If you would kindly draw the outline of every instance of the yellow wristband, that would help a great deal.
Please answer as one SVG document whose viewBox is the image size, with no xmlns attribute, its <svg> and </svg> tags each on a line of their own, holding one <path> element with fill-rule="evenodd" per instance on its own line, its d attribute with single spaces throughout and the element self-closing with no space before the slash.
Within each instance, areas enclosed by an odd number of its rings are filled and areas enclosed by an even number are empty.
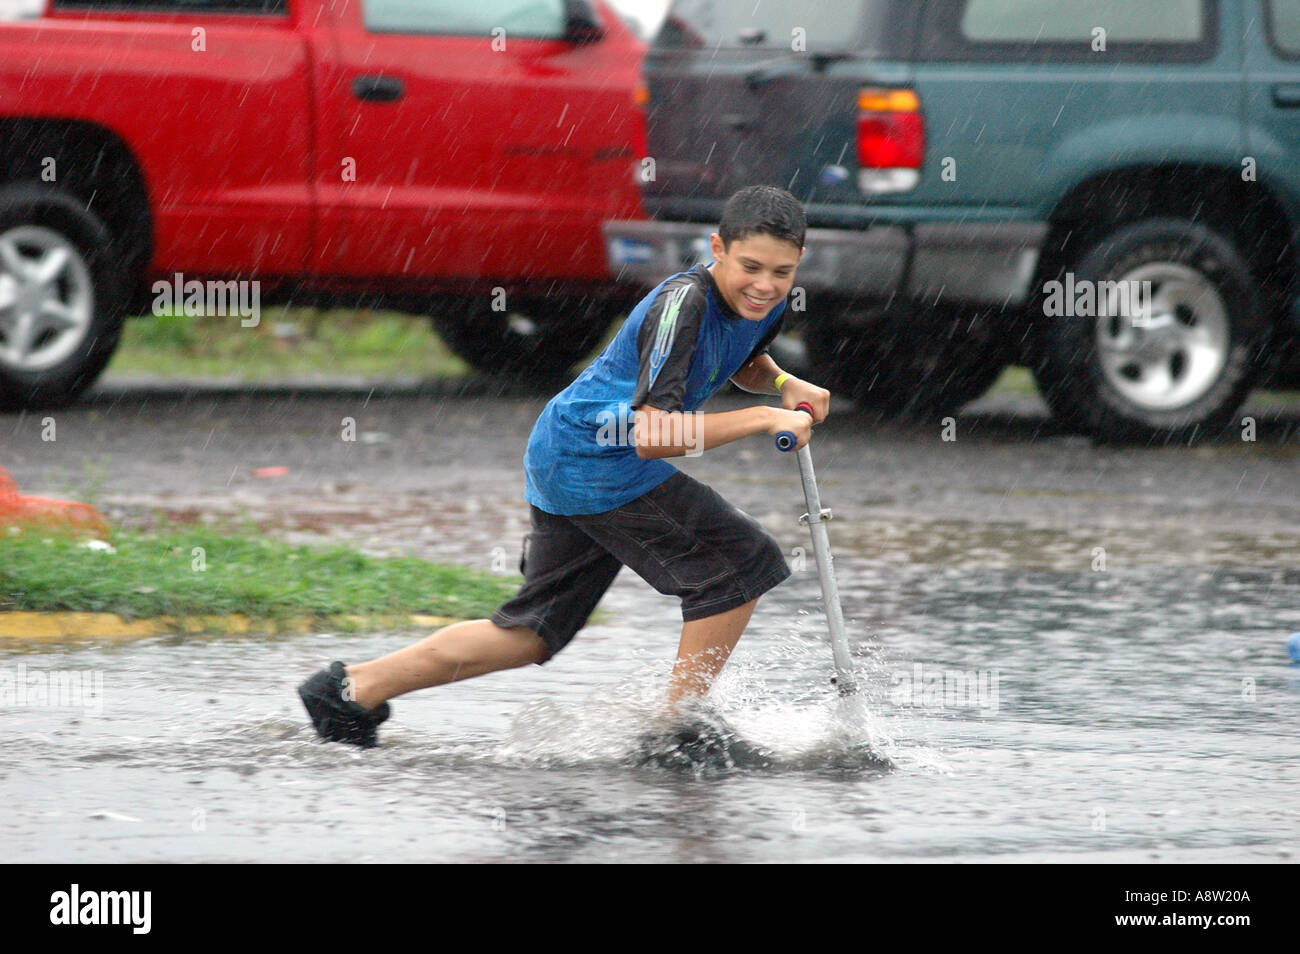
<svg viewBox="0 0 1300 954">
<path fill-rule="evenodd" d="M 775 386 L 778 391 L 781 391 L 782 387 L 791 376 L 789 373 L 783 372 L 775 378 Z"/>
</svg>

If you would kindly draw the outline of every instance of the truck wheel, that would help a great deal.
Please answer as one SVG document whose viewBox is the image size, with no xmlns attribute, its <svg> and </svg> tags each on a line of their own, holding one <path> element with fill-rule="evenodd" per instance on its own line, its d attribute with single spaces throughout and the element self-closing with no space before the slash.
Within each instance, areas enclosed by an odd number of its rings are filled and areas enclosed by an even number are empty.
<svg viewBox="0 0 1300 954">
<path fill-rule="evenodd" d="M 1227 427 L 1256 382 L 1272 331 L 1256 281 L 1247 265 L 1228 239 L 1210 227 L 1181 218 L 1158 218 L 1122 226 L 1082 254 L 1072 274 L 1061 274 L 1062 294 L 1055 306 L 1045 287 L 1034 374 L 1042 395 L 1057 418 L 1102 440 L 1191 441 L 1198 432 L 1215 432 Z"/>
<path fill-rule="evenodd" d="M 482 298 L 441 300 L 435 305 L 434 326 L 454 353 L 482 373 L 521 375 L 528 378 L 545 379 L 562 374 L 592 351 L 602 340 L 619 309 L 600 297 L 587 298 L 552 298 L 520 299 L 510 312 L 493 311 L 490 301 Z"/>
<path fill-rule="evenodd" d="M 0 406 L 19 409 L 65 406 L 89 386 L 103 369 L 116 347 L 124 317 L 122 289 L 110 234 L 104 224 L 73 195 L 30 184 L 0 188 Z"/>
<path fill-rule="evenodd" d="M 860 407 L 887 417 L 925 417 L 952 412 L 985 394 L 1010 363 L 1010 356 L 991 332 L 992 325 L 963 309 L 949 309 L 884 316 L 868 324 L 832 321 L 810 321 L 804 334 L 810 363 L 832 391 L 846 394 Z"/>
</svg>

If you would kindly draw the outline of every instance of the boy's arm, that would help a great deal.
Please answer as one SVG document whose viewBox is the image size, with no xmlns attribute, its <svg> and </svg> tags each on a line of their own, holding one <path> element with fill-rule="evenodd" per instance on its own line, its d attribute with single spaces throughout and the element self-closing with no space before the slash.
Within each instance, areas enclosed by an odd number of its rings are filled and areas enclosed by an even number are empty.
<svg viewBox="0 0 1300 954">
<path fill-rule="evenodd" d="M 783 372 L 768 353 L 762 353 L 741 366 L 731 379 L 736 386 L 747 392 L 757 394 L 773 395 L 781 393 L 775 386 L 775 379 Z"/>
<path fill-rule="evenodd" d="M 643 404 L 635 413 L 634 422 L 637 455 L 644 459 L 697 455 L 706 450 L 743 438 L 766 432 L 775 435 L 784 429 L 795 433 L 800 446 L 807 441 L 811 426 L 811 419 L 801 411 L 793 412 L 765 405 L 759 405 L 732 411 L 712 413 L 667 411 Z"/>
<path fill-rule="evenodd" d="M 809 403 L 814 409 L 813 419 L 819 423 L 828 416 L 830 391 L 793 376 L 789 375 L 778 390 L 775 384 L 776 379 L 783 373 L 769 354 L 763 353 L 752 359 L 740 368 L 731 380 L 739 387 L 751 393 L 764 394 L 781 394 L 782 406 L 788 410 L 795 410 L 800 403 Z"/>
<path fill-rule="evenodd" d="M 785 316 L 784 309 L 777 321 L 756 345 L 749 358 L 729 380 L 739 388 L 750 393 L 769 395 L 779 394 L 782 398 L 782 406 L 788 410 L 794 410 L 803 402 L 813 407 L 815 423 L 823 421 L 829 412 L 829 391 L 787 374 L 779 387 L 775 383 L 784 373 L 768 353 L 768 348 L 781 330 Z"/>
</svg>

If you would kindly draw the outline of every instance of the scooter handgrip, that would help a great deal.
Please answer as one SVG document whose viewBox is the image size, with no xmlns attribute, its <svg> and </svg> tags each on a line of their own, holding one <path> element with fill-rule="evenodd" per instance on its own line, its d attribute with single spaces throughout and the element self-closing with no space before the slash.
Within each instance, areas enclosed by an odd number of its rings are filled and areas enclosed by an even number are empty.
<svg viewBox="0 0 1300 954">
<path fill-rule="evenodd" d="M 777 434 L 775 439 L 775 443 L 778 450 L 785 452 L 793 450 L 797 443 L 797 439 L 793 432 L 784 431 Z M 808 402 L 801 402 L 795 409 L 804 411 L 811 416 L 813 416 L 813 408 Z"/>
</svg>

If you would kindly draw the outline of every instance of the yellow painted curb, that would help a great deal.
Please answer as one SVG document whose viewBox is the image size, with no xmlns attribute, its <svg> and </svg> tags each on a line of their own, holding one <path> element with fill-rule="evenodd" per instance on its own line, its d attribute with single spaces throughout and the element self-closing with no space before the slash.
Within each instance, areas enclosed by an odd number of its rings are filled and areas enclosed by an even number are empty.
<svg viewBox="0 0 1300 954">
<path fill-rule="evenodd" d="M 90 612 L 57 612 L 49 613 L 17 611 L 0 614 L 0 639 L 59 640 L 85 638 L 129 639 L 160 635 L 214 633 L 226 635 L 252 633 L 272 634 L 306 632 L 329 627 L 331 623 L 345 622 L 355 627 L 368 626 L 374 628 L 415 628 L 438 627 L 457 622 L 457 618 L 417 614 L 406 617 L 366 617 L 355 615 L 316 618 L 301 617 L 279 622 L 260 620 L 241 614 L 185 617 L 162 617 L 127 621 L 115 614 Z"/>
</svg>

